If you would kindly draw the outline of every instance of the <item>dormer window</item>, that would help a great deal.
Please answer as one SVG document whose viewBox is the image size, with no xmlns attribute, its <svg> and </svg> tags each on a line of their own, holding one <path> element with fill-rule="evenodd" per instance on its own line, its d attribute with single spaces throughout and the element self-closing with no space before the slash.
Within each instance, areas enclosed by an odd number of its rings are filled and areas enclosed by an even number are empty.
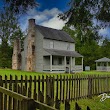
<svg viewBox="0 0 110 110">
<path fill-rule="evenodd" d="M 52 40 L 50 43 L 50 48 L 53 49 L 54 48 L 54 44 Z"/>
</svg>

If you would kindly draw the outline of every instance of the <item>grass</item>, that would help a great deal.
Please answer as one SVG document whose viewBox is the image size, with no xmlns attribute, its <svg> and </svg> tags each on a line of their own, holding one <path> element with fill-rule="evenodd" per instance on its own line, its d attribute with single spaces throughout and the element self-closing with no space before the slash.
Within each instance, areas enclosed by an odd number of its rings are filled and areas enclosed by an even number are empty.
<svg viewBox="0 0 110 110">
<path fill-rule="evenodd" d="M 86 110 L 87 108 L 87 106 L 89 106 L 91 110 L 110 110 L 110 99 L 106 99 L 105 101 L 101 102 L 100 101 L 100 97 L 97 96 L 96 98 L 96 96 L 91 99 L 81 99 L 77 101 L 78 105 L 81 107 L 81 110 Z M 70 104 L 70 106 L 71 110 L 74 110 L 75 108 L 75 103 L 76 101 L 72 101 Z M 61 105 L 62 110 L 63 110 L 64 106 L 64 104 Z"/>
<path fill-rule="evenodd" d="M 78 104 L 81 106 L 82 110 L 86 110 L 87 105 L 88 106 L 92 109 L 90 110 L 110 110 L 110 103 L 109 105 L 110 99 L 106 99 L 104 102 L 100 102 L 100 98 L 96 97 L 93 97 L 93 99 L 82 99 L 78 101 Z M 70 105 L 75 105 L 73 104 L 72 104 Z M 73 101 L 72 103 L 74 103 Z"/>
<path fill-rule="evenodd" d="M 95 71 L 83 71 L 82 74 L 100 74 L 98 75 L 110 74 L 110 72 L 105 72 L 97 71 L 93 70 Z"/>
<path fill-rule="evenodd" d="M 17 70 L 7 69 L 0 69 L 0 75 L 4 76 L 7 75 L 7 76 L 11 75 L 15 76 L 13 75 L 22 76 L 20 75 L 26 76 L 24 75 L 30 76 L 31 75 L 32 76 L 37 75 L 35 76 L 42 75 L 56 75 L 54 76 L 59 75 L 70 75 L 72 74 L 62 73 L 50 73 L 36 72 L 30 72 Z M 106 72 L 92 71 L 82 71 L 84 72 L 80 73 L 81 75 L 86 74 L 90 74 L 88 75 L 93 74 L 102 74 L 100 75 L 105 74 L 110 74 L 110 72 Z"/>
<path fill-rule="evenodd" d="M 91 110 L 110 110 L 110 103 L 109 105 L 110 99 L 106 99 L 104 102 L 100 102 L 100 98 L 98 97 L 94 97 L 91 99 L 81 99 L 77 101 L 79 105 L 82 109 L 82 110 L 86 110 L 86 107 L 89 106 Z M 58 74 L 47 73 L 33 72 L 29 72 L 16 70 L 6 69 L 0 69 L 0 74 L 3 78 L 6 74 L 9 78 L 10 75 L 14 76 L 17 75 L 19 79 L 21 75 L 25 76 L 25 75 L 29 76 L 31 75 L 32 77 L 35 76 L 41 75 L 39 76 L 43 75 L 45 76 L 48 75 L 52 75 L 56 76 L 56 75 L 60 76 L 60 75 L 64 76 L 64 75 L 68 76 L 66 75 L 70 76 L 72 74 L 68 74 L 62 73 L 64 74 L 56 73 Z M 83 76 L 83 74 L 86 75 L 95 74 L 99 75 L 98 74 L 104 75 L 105 74 L 110 74 L 110 72 L 105 72 L 91 71 L 85 71 L 79 74 Z M 71 101 L 73 102 L 70 102 L 71 106 L 71 110 L 74 109 L 75 105 L 75 101 Z M 64 110 L 64 104 L 61 104 L 61 110 Z"/>
</svg>

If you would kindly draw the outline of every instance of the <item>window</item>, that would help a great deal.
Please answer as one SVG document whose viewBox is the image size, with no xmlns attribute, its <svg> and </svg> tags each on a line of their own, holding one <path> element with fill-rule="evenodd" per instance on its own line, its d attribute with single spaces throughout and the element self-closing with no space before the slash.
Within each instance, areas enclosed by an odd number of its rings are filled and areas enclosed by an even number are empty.
<svg viewBox="0 0 110 110">
<path fill-rule="evenodd" d="M 62 58 L 58 58 L 58 64 L 61 65 L 62 65 Z"/>
<path fill-rule="evenodd" d="M 32 55 L 36 54 L 35 53 L 35 47 L 36 46 L 32 45 Z"/>
<path fill-rule="evenodd" d="M 53 49 L 54 48 L 54 44 L 52 40 L 50 43 L 50 48 Z"/>
<path fill-rule="evenodd" d="M 67 66 L 70 62 L 70 59 L 68 57 L 67 60 Z"/>
<path fill-rule="evenodd" d="M 70 44 L 67 44 L 67 50 L 70 50 Z"/>
</svg>

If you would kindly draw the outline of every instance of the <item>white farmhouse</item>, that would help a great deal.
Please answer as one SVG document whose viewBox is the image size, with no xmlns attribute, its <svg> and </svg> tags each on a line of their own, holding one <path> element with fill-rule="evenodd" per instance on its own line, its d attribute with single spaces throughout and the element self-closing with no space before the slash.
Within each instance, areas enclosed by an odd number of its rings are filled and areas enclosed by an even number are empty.
<svg viewBox="0 0 110 110">
<path fill-rule="evenodd" d="M 61 30 L 58 30 L 41 26 L 35 24 L 35 19 L 29 19 L 29 24 L 27 37 L 24 40 L 24 50 L 21 52 L 19 39 L 15 40 L 13 53 L 12 62 L 12 69 L 20 69 L 26 71 L 47 72 L 52 72 L 50 73 L 61 72 L 77 72 L 83 71 L 83 56 L 76 52 L 75 49 L 75 41 L 65 32 Z M 81 57 L 82 59 L 81 65 L 75 65 L 75 58 L 77 57 Z"/>
</svg>

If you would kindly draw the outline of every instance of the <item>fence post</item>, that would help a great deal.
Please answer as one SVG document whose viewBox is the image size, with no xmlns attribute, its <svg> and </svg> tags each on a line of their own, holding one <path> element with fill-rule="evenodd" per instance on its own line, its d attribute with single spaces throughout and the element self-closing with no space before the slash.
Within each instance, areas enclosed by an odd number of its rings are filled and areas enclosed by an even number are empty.
<svg viewBox="0 0 110 110">
<path fill-rule="evenodd" d="M 79 106 L 77 102 L 75 104 L 75 110 L 81 110 L 81 107 Z"/>
<path fill-rule="evenodd" d="M 48 95 L 46 95 L 46 104 L 50 106 L 53 106 L 54 104 L 53 99 Z"/>
<path fill-rule="evenodd" d="M 68 100 L 65 100 L 65 110 L 70 110 L 70 105 Z"/>
<path fill-rule="evenodd" d="M 92 77 L 88 75 L 88 97 L 91 98 L 92 98 Z"/>
<path fill-rule="evenodd" d="M 87 110 L 91 110 L 90 109 L 87 105 Z"/>
<path fill-rule="evenodd" d="M 41 91 L 38 91 L 39 96 L 38 97 L 38 101 L 42 102 L 43 104 L 44 102 L 44 97 Z"/>
<path fill-rule="evenodd" d="M 22 110 L 36 110 L 36 105 L 33 99 L 23 99 L 22 104 Z"/>
<path fill-rule="evenodd" d="M 3 93 L 0 93 L 0 110 L 3 110 Z M 2 76 L 0 76 L 0 86 L 3 86 L 3 83 Z"/>
<path fill-rule="evenodd" d="M 58 99 L 56 99 L 55 104 L 55 108 L 59 110 L 60 110 L 60 100 Z"/>
</svg>

